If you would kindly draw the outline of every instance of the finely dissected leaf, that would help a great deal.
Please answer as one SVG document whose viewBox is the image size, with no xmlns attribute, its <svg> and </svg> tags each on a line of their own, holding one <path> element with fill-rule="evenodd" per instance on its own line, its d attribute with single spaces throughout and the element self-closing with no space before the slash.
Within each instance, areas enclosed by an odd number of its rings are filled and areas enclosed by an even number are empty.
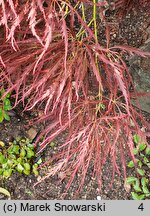
<svg viewBox="0 0 150 216">
<path fill-rule="evenodd" d="M 119 86 L 124 96 L 126 103 L 128 113 L 129 112 L 128 103 L 128 95 L 125 84 L 123 80 L 122 71 L 119 71 L 119 69 L 115 68 L 114 69 L 115 74 L 114 74 L 117 80 Z"/>
<path fill-rule="evenodd" d="M 9 197 L 11 196 L 9 191 L 4 188 L 0 187 L 0 193 L 1 193 Z"/>
<path fill-rule="evenodd" d="M 78 191 L 82 189 L 85 177 L 89 166 L 93 166 L 93 173 L 98 180 L 99 188 L 102 182 L 101 171 L 109 155 L 112 162 L 113 172 L 113 177 L 116 170 L 119 174 L 119 168 L 116 162 L 117 154 L 119 148 L 124 176 L 126 176 L 126 150 L 131 154 L 133 162 L 135 159 L 133 151 L 134 147 L 133 138 L 133 134 L 142 134 L 145 138 L 145 133 L 141 131 L 141 123 L 144 128 L 149 128 L 149 124 L 145 120 L 139 111 L 132 106 L 131 99 L 132 95 L 136 97 L 138 95 L 134 90 L 132 78 L 128 69 L 122 58 L 122 51 L 132 54 L 139 54 L 143 56 L 149 56 L 150 54 L 127 46 L 106 47 L 96 40 L 93 30 L 93 21 L 86 23 L 86 19 L 82 19 L 83 12 L 79 1 L 75 8 L 74 1 L 47 1 L 47 9 L 43 5 L 43 1 L 9 1 L 1 1 L 0 8 L 0 25 L 3 38 L 0 38 L 0 66 L 2 69 L 0 73 L 0 83 L 4 83 L 7 88 L 3 96 L 7 95 L 9 92 L 13 92 L 14 102 L 14 108 L 22 101 L 25 112 L 36 108 L 38 115 L 31 123 L 45 122 L 45 128 L 35 142 L 35 146 L 39 146 L 39 152 L 43 151 L 46 146 L 63 133 L 67 134 L 62 145 L 60 143 L 58 153 L 51 158 L 51 162 L 55 165 L 50 168 L 48 176 L 55 174 L 61 170 L 65 177 L 66 173 L 70 173 L 70 178 L 67 182 L 66 189 L 67 190 L 78 172 L 82 173 L 80 186 Z M 22 165 L 23 152 L 21 159 L 16 158 L 21 155 L 16 155 L 9 149 L 12 158 L 16 159 Z M 89 0 L 80 2 L 89 6 L 93 9 L 93 3 Z M 33 153 L 32 150 L 27 153 L 28 159 L 32 158 Z M 107 46 L 109 41 L 109 36 L 107 30 Z M 131 86 L 133 86 L 133 95 L 130 91 Z M 104 104 L 105 110 L 98 105 Z M 40 141 L 40 137 L 44 136 L 44 140 Z M 30 173 L 23 170 L 24 173 L 28 174 Z M 10 108 L 7 103 L 6 109 Z M 131 119 L 134 124 L 131 126 Z"/>
<path fill-rule="evenodd" d="M 144 194 L 140 195 L 136 194 L 138 193 L 132 192 L 131 193 L 133 200 L 142 200 L 146 197 L 145 196 Z"/>
</svg>

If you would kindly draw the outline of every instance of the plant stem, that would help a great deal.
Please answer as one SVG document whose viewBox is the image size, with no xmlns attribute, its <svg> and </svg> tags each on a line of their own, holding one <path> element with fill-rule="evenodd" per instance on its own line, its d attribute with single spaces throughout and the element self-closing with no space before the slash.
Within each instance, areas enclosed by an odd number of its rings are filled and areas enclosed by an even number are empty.
<svg viewBox="0 0 150 216">
<path fill-rule="evenodd" d="M 94 27 L 94 33 L 96 41 L 96 44 L 98 42 L 97 29 L 97 5 L 96 7 L 97 0 L 93 0 L 93 13 Z"/>
</svg>

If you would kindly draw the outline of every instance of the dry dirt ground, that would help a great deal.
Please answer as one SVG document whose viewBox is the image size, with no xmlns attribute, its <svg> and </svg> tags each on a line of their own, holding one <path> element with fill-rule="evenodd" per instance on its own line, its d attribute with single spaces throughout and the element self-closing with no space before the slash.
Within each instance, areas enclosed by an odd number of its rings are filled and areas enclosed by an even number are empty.
<svg viewBox="0 0 150 216">
<path fill-rule="evenodd" d="M 5 181 L 0 180 L 0 186 L 6 188 L 11 194 L 11 199 L 63 199 L 63 195 L 65 184 L 65 182 L 59 183 L 59 175 L 55 176 L 52 178 L 47 179 L 43 182 L 40 183 L 35 187 L 32 186 L 40 179 L 33 175 L 27 176 L 21 174 L 15 173 L 7 180 Z M 150 24 L 150 19 L 149 15 L 146 11 L 146 9 L 141 9 L 137 12 L 133 10 L 123 18 L 121 23 L 116 17 L 116 11 L 107 10 L 106 13 L 107 20 L 109 24 L 111 32 L 111 39 L 112 43 L 117 44 L 125 44 L 137 47 L 141 47 L 147 39 L 147 35 L 146 30 Z M 111 174 L 111 170 L 110 161 L 108 160 L 103 170 L 103 184 L 101 192 L 98 190 L 98 186 L 95 179 L 91 177 L 92 175 L 92 170 L 89 169 L 82 192 L 76 197 L 74 197 L 77 188 L 79 184 L 79 176 L 77 176 L 74 182 L 65 198 L 66 199 L 88 199 L 92 200 L 97 199 L 97 196 L 99 196 L 103 199 L 107 199 L 111 200 L 116 199 L 131 199 L 130 194 L 125 191 L 124 186 L 124 181 L 123 176 L 116 175 L 112 188 L 109 187 L 112 178 Z M 25 126 L 27 122 L 32 116 L 28 114 L 21 114 L 21 110 L 18 108 L 12 117 L 10 122 L 5 122 L 0 125 L 0 140 L 8 142 L 17 137 L 18 136 L 23 136 L 27 130 Z M 48 147 L 41 157 L 47 160 L 51 156 L 52 150 Z M 102 27 L 98 37 L 103 38 L 104 29 Z M 0 199 L 6 199 L 8 198 L 0 194 Z M 55 142 L 61 142 L 61 138 Z M 41 176 L 44 171 L 40 171 Z"/>
</svg>

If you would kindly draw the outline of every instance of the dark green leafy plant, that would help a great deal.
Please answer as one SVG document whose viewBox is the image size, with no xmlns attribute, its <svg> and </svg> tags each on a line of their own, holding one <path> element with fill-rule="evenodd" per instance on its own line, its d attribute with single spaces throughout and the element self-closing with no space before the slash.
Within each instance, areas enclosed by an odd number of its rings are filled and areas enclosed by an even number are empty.
<svg viewBox="0 0 150 216">
<path fill-rule="evenodd" d="M 8 121 L 10 121 L 10 117 L 8 113 L 8 111 L 12 108 L 10 98 L 11 93 L 7 93 L 6 96 L 3 97 L 3 96 L 5 92 L 4 88 L 3 87 L 0 91 L 0 123 L 3 122 L 4 119 Z"/>
<path fill-rule="evenodd" d="M 32 173 L 32 172 L 36 175 L 38 175 L 38 171 L 37 169 L 40 163 L 42 163 L 41 157 L 37 162 L 38 163 L 34 163 L 33 160 L 35 156 L 34 146 L 32 145 L 30 140 L 26 138 L 22 139 L 18 138 L 12 142 L 9 142 L 9 146 L 7 148 L 3 142 L 0 142 L 1 146 L 0 144 L 0 176 L 2 176 L 4 178 L 8 178 L 10 177 L 12 173 L 16 171 L 20 173 L 25 173 L 23 174 L 28 175 Z"/>
<path fill-rule="evenodd" d="M 133 199 L 136 200 L 141 200 L 145 199 L 149 197 L 150 199 L 150 180 L 148 177 L 147 170 L 149 170 L 150 168 L 150 149 L 141 139 L 136 133 L 133 137 L 134 143 L 135 143 L 135 147 L 133 152 L 135 156 L 135 161 L 131 160 L 128 164 L 128 167 L 132 169 L 135 168 L 137 172 L 139 177 L 131 176 L 130 176 L 126 179 L 126 183 L 132 186 L 132 190 L 131 194 Z"/>
</svg>

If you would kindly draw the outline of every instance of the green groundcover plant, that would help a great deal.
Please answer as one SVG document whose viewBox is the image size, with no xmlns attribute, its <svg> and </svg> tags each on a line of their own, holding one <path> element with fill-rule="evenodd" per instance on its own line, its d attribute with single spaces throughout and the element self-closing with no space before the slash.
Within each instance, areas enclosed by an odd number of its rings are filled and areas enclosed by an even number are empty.
<svg viewBox="0 0 150 216">
<path fill-rule="evenodd" d="M 8 113 L 9 109 L 10 111 L 12 107 L 11 104 L 10 97 L 10 93 L 6 94 L 4 98 L 3 95 L 5 92 L 4 88 L 3 87 L 0 91 L 0 123 L 3 122 L 4 119 L 8 121 L 10 121 L 10 117 Z"/>
<path fill-rule="evenodd" d="M 38 175 L 38 169 L 37 169 L 39 165 L 42 161 L 40 158 L 37 162 L 38 163 L 34 163 L 35 156 L 35 152 L 34 147 L 30 140 L 26 138 L 18 138 L 12 142 L 9 142 L 9 145 L 7 146 L 3 143 L 5 142 L 0 141 L 0 177 L 5 178 L 9 178 L 13 172 L 17 172 L 22 173 L 26 175 L 33 173 L 36 175 Z"/>
<path fill-rule="evenodd" d="M 140 200 L 145 199 L 148 197 L 150 197 L 150 181 L 149 177 L 150 163 L 150 147 L 147 147 L 147 146 L 137 134 L 136 133 L 133 137 L 135 147 L 133 150 L 134 156 L 135 154 L 135 158 L 134 162 L 132 159 L 128 164 L 128 167 L 132 169 L 133 170 L 134 168 L 138 175 L 138 177 L 133 176 L 129 176 L 126 180 L 126 183 L 132 186 L 132 190 L 131 194 L 133 199 L 136 200 Z"/>
<path fill-rule="evenodd" d="M 67 178 L 70 177 L 65 189 L 67 191 L 74 179 L 78 171 L 82 173 L 79 187 L 77 193 L 82 189 L 85 177 L 90 165 L 93 170 L 93 174 L 96 178 L 100 188 L 102 181 L 102 168 L 108 157 L 112 160 L 112 181 L 116 171 L 119 175 L 122 169 L 126 178 L 126 164 L 125 151 L 134 159 L 134 155 L 132 152 L 134 145 L 132 137 L 135 132 L 141 136 L 145 143 L 149 133 L 141 131 L 141 125 L 148 129 L 150 128 L 149 124 L 143 117 L 141 111 L 137 111 L 131 102 L 132 97 L 136 98 L 141 93 L 135 92 L 131 74 L 122 58 L 123 54 L 137 54 L 145 57 L 150 55 L 135 48 L 120 45 L 116 46 L 110 46 L 110 32 L 103 12 L 108 5 L 108 1 L 84 0 L 50 0 L 52 1 L 34 0 L 1 0 L 0 6 L 0 83 L 4 83 L 7 88 L 3 98 L 11 91 L 15 99 L 14 107 L 22 103 L 26 112 L 35 109 L 39 111 L 44 111 L 32 122 L 36 123 L 45 122 L 46 127 L 41 133 L 35 142 L 35 146 L 39 145 L 39 153 L 45 149 L 47 145 L 62 133 L 67 131 L 67 136 L 63 144 L 58 147 L 58 151 L 50 160 L 52 165 L 46 177 L 54 175 L 61 170 Z M 99 14 L 103 15 L 103 20 L 106 26 L 105 41 L 105 45 L 100 42 L 98 35 L 98 26 Z M 116 159 L 120 155 L 122 168 L 117 165 Z M 86 14 L 87 8 L 90 8 L 91 15 Z M 44 136 L 42 143 L 39 139 Z"/>
</svg>

